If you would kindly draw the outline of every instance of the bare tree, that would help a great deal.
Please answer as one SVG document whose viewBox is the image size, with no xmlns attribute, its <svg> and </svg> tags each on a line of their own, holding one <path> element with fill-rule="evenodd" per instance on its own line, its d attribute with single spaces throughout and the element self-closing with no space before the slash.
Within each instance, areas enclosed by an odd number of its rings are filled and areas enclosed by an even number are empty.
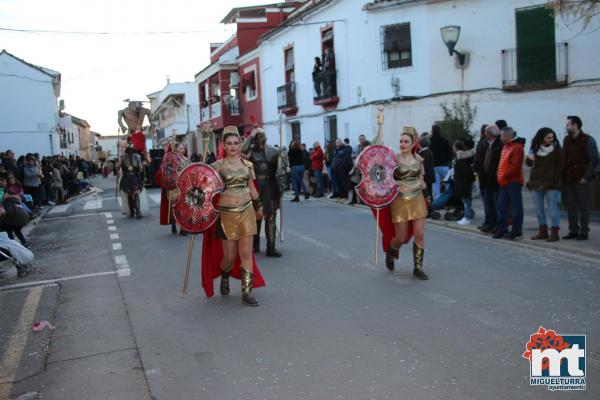
<svg viewBox="0 0 600 400">
<path fill-rule="evenodd" d="M 548 2 L 548 7 L 554 10 L 559 15 L 569 18 L 574 22 L 579 20 L 583 25 L 583 29 L 587 28 L 596 16 L 600 15 L 600 0 L 552 0 Z"/>
</svg>

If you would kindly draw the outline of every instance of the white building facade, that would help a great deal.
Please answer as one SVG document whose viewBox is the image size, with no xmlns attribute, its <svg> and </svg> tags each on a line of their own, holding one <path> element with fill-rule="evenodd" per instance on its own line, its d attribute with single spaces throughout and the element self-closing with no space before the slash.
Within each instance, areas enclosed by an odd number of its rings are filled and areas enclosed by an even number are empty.
<svg viewBox="0 0 600 400">
<path fill-rule="evenodd" d="M 58 99 L 60 95 L 61 79 L 60 73 L 31 64 L 3 50 L 0 54 L 0 148 L 4 151 L 11 148 L 17 156 L 29 153 L 39 153 L 41 157 L 59 154 L 60 150 L 59 136 L 57 131 L 58 121 Z"/>
<path fill-rule="evenodd" d="M 308 6 L 279 27 L 263 37 L 260 45 L 263 98 L 263 116 L 270 143 L 278 142 L 279 111 L 284 111 L 283 128 L 285 145 L 295 136 L 310 146 L 314 140 L 324 141 L 335 138 L 348 138 L 356 145 L 359 133 L 374 137 L 376 106 L 385 104 L 384 142 L 389 145 L 397 144 L 403 126 L 415 126 L 419 132 L 429 131 L 432 124 L 442 119 L 443 115 L 440 105 L 469 97 L 477 112 L 472 129 L 477 131 L 481 124 L 504 118 L 522 136 L 530 140 L 539 128 L 547 126 L 562 134 L 567 115 L 579 115 L 584 123 L 583 130 L 600 139 L 600 53 L 597 45 L 600 41 L 600 32 L 595 25 L 582 34 L 580 25 L 553 15 L 545 6 L 545 1 L 517 0 L 486 1 L 482 0 L 379 0 L 368 4 L 363 0 L 325 0 Z M 322 57 L 325 47 L 332 48 L 335 55 L 335 93 L 323 102 L 316 91 L 312 76 L 314 57 Z M 439 32 L 441 28 L 450 25 L 460 26 L 461 31 L 456 50 L 467 55 L 466 67 L 459 68 L 456 54 L 451 58 Z M 290 74 L 293 78 L 295 102 L 292 114 L 281 95 L 283 86 L 290 84 Z M 290 48 L 293 56 L 290 70 Z"/>
<path fill-rule="evenodd" d="M 169 83 L 161 90 L 147 95 L 151 104 L 152 118 L 156 128 L 158 146 L 166 141 L 175 133 L 180 139 L 185 141 L 190 149 L 192 148 L 197 126 L 200 122 L 200 114 L 198 90 L 195 82 Z"/>
</svg>

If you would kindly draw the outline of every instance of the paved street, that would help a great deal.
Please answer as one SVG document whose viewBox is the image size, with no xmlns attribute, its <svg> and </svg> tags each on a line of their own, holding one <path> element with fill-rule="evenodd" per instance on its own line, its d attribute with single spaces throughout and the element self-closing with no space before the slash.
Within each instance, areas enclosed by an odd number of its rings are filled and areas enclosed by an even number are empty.
<svg viewBox="0 0 600 400">
<path fill-rule="evenodd" d="M 475 233 L 429 224 L 426 233 L 425 269 L 432 279 L 423 282 L 412 279 L 412 251 L 404 247 L 395 273 L 387 272 L 380 256 L 379 265 L 373 265 L 374 220 L 367 208 L 342 206 L 323 199 L 285 204 L 285 242 L 279 246 L 284 258 L 265 258 L 264 253 L 256 256 L 268 286 L 254 291 L 262 306 L 253 309 L 240 304 L 239 281 L 232 281 L 232 295 L 206 299 L 200 287 L 200 241 L 196 242 L 188 297 L 180 297 L 189 238 L 172 235 L 169 228 L 158 226 L 158 190 L 150 189 L 151 215 L 138 221 L 125 218 L 114 195 L 114 179 L 94 180 L 100 191 L 50 211 L 30 234 L 32 250 L 36 253 L 35 271 L 25 278 L 1 283 L 0 354 L 4 369 L 0 370 L 0 398 L 81 399 L 304 399 L 599 399 L 600 350 L 599 257 L 503 240 L 495 241 Z M 529 385 L 529 363 L 521 357 L 529 337 L 540 325 L 559 333 L 587 335 L 587 391 L 560 393 Z M 31 332 L 31 322 L 48 320 L 56 329 Z"/>
</svg>

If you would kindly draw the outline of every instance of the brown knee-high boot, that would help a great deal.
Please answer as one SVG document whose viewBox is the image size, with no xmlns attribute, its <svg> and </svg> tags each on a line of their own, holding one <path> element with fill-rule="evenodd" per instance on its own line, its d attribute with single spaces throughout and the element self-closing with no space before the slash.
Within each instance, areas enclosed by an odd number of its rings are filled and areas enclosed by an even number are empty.
<svg viewBox="0 0 600 400">
<path fill-rule="evenodd" d="M 424 248 L 421 247 L 414 242 L 413 243 L 413 257 L 414 265 L 413 276 L 419 279 L 423 280 L 427 280 L 428 276 L 424 273 L 422 269 L 423 265 L 424 253 Z"/>
<path fill-rule="evenodd" d="M 259 304 L 257 300 L 252 296 L 251 292 L 253 288 L 254 277 L 253 273 L 248 271 L 242 266 L 240 266 L 241 271 L 242 289 L 242 304 L 250 306 L 258 306 Z"/>
</svg>

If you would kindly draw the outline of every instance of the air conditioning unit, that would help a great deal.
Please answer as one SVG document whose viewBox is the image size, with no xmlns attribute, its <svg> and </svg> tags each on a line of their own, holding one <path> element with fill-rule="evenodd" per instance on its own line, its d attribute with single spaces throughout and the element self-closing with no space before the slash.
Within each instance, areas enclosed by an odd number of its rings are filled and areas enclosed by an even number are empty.
<svg viewBox="0 0 600 400">
<path fill-rule="evenodd" d="M 238 88 L 240 83 L 240 80 L 239 73 L 235 72 L 231 72 L 230 75 L 230 88 Z"/>
</svg>

